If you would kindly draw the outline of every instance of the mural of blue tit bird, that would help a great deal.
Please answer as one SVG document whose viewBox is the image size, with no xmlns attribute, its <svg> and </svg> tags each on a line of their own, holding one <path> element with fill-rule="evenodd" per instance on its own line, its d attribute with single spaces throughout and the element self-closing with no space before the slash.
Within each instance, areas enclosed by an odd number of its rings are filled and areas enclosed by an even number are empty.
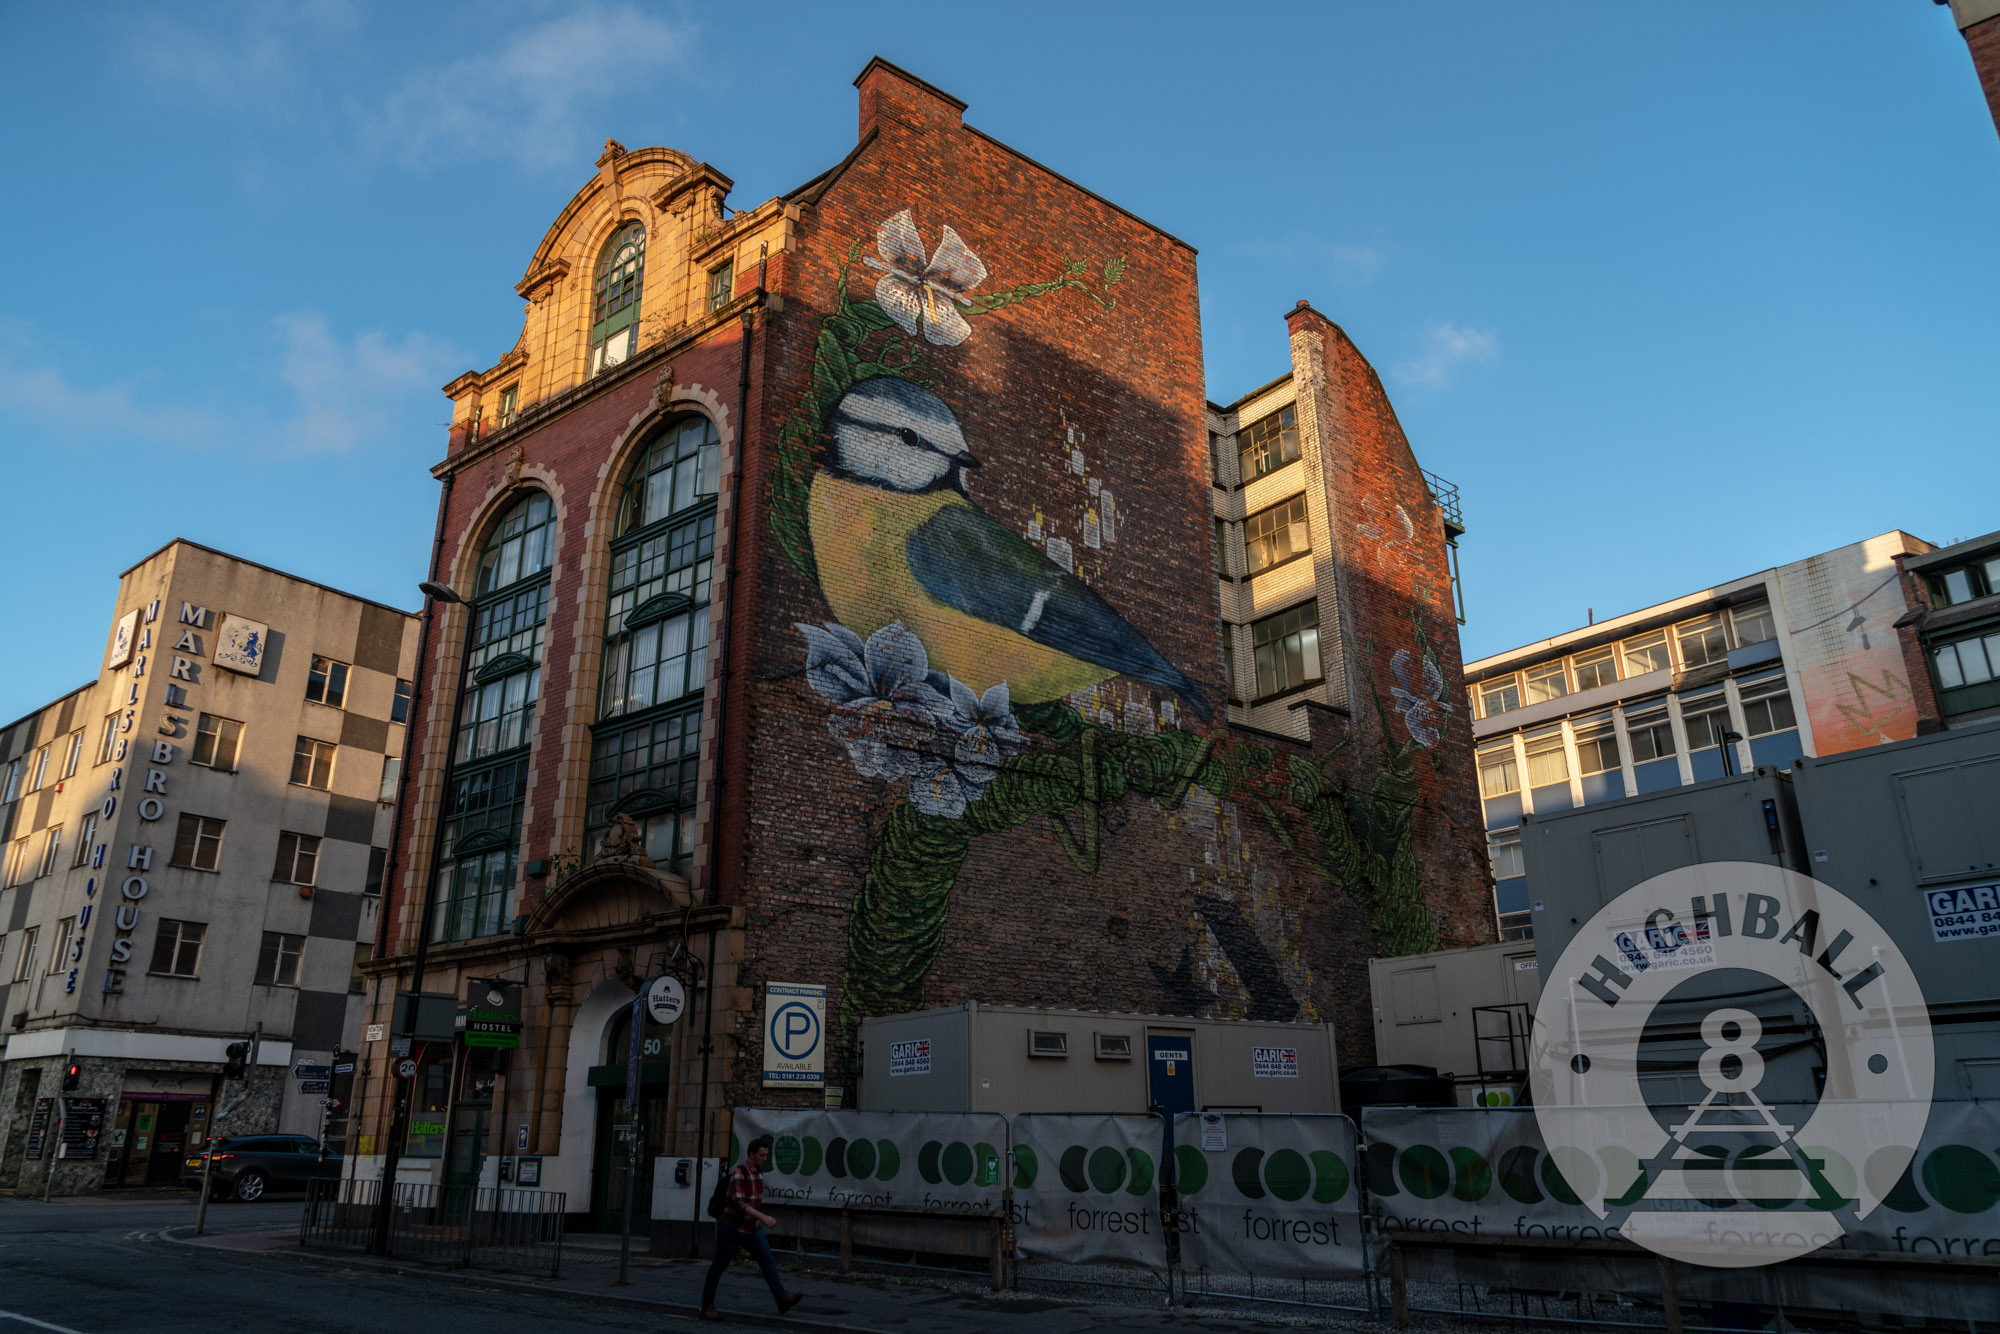
<svg viewBox="0 0 2000 1334">
<path fill-rule="evenodd" d="M 1016 704 L 1054 699 L 1122 675 L 1177 693 L 1204 719 L 1213 711 L 1201 688 L 1176 668 L 1093 589 L 970 501 L 966 493 L 966 469 L 978 467 L 953 411 L 931 391 L 909 380 L 885 376 L 860 381 L 841 398 L 828 423 L 831 445 L 809 495 L 810 530 L 822 589 L 840 623 L 864 637 L 898 619 L 923 642 L 932 668 L 944 671 L 980 692 L 1004 680 Z"/>
</svg>

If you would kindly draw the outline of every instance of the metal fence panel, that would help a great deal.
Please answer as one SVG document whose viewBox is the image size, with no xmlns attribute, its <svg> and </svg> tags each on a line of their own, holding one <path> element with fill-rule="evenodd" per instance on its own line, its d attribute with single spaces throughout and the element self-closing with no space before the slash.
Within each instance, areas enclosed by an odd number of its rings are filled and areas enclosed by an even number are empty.
<svg viewBox="0 0 2000 1334">
<path fill-rule="evenodd" d="M 1175 1217 L 1182 1268 L 1216 1273 L 1311 1279 L 1358 1276 L 1367 1270 L 1357 1167 L 1357 1132 L 1351 1119 L 1334 1115 L 1230 1114 L 1183 1114 L 1176 1119 L 1174 1185 L 1179 1199 Z"/>
<path fill-rule="evenodd" d="M 734 1132 L 741 1143 L 766 1133 L 774 1138 L 772 1164 L 766 1175 L 767 1198 L 793 1206 L 995 1217 L 1004 1213 L 1004 1163 L 1009 1144 L 1007 1119 L 995 1114 L 760 1108 L 738 1108 L 733 1114 Z"/>
<path fill-rule="evenodd" d="M 389 1215 L 388 1253 L 391 1257 L 452 1265 L 560 1274 L 566 1195 L 561 1192 L 400 1182 L 393 1187 Z M 301 1220 L 300 1246 L 367 1250 L 374 1242 L 382 1189 L 381 1181 L 312 1181 Z"/>
<path fill-rule="evenodd" d="M 1159 1167 L 1163 1157 L 1165 1121 L 1153 1116 L 1035 1114 L 1013 1118 L 1015 1229 L 1017 1251 L 1022 1258 L 1078 1263 L 1106 1261 L 1166 1272 L 1169 1260 L 1159 1205 Z"/>
</svg>

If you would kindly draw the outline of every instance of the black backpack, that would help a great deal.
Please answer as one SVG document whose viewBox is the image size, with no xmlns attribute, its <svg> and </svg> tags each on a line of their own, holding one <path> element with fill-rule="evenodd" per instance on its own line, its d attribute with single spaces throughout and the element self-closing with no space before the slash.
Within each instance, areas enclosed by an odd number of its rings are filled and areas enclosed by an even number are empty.
<svg viewBox="0 0 2000 1334">
<path fill-rule="evenodd" d="M 723 1168 L 707 1204 L 706 1212 L 711 1219 L 720 1220 L 726 1211 L 729 1199 L 729 1183 L 733 1173 L 732 1168 Z"/>
</svg>

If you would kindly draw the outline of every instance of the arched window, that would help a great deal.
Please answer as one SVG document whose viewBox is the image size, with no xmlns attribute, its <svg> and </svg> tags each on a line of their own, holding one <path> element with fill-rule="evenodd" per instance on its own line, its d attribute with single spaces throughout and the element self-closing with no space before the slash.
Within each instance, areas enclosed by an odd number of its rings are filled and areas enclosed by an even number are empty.
<svg viewBox="0 0 2000 1334">
<path fill-rule="evenodd" d="M 622 497 L 612 555 L 605 642 L 586 816 L 586 848 L 592 848 L 616 814 L 630 814 L 644 829 L 648 856 L 683 871 L 689 854 L 709 626 L 719 441 L 713 424 L 696 416 L 669 425 L 642 455 Z"/>
<path fill-rule="evenodd" d="M 507 928 L 539 684 L 555 530 L 552 504 L 546 495 L 536 492 L 522 496 L 506 511 L 486 543 L 478 566 L 447 781 L 432 940 L 455 940 L 502 933 Z"/>
<path fill-rule="evenodd" d="M 620 228 L 606 244 L 597 267 L 593 291 L 591 345 L 589 374 L 594 375 L 625 360 L 636 350 L 643 280 L 645 229 L 639 222 L 631 222 Z"/>
</svg>

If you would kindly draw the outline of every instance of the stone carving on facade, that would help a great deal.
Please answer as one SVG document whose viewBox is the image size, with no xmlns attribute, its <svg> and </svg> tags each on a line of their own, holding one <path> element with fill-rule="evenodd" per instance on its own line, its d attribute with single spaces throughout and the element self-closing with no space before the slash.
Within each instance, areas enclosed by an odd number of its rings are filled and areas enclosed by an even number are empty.
<svg viewBox="0 0 2000 1334">
<path fill-rule="evenodd" d="M 552 952 L 545 955 L 543 960 L 544 980 L 549 999 L 556 1004 L 567 1003 L 572 999 L 572 960 L 567 954 Z"/>
<path fill-rule="evenodd" d="M 643 830 L 630 814 L 622 813 L 614 815 L 592 862 L 617 861 L 627 862 L 638 867 L 653 868 L 656 864 L 645 851 Z"/>
</svg>

